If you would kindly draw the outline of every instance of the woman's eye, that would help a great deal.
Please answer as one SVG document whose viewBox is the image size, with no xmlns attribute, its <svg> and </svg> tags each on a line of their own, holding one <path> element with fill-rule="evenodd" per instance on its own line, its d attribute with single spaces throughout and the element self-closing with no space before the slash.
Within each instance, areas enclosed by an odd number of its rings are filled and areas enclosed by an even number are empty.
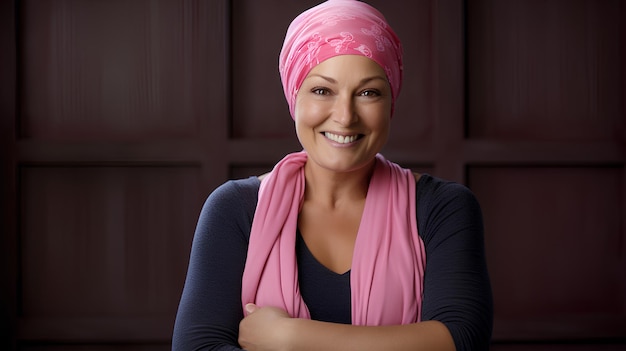
<svg viewBox="0 0 626 351">
<path fill-rule="evenodd" d="M 329 93 L 329 91 L 327 89 L 323 88 L 316 88 L 312 90 L 313 93 L 317 95 L 328 95 Z"/>
<path fill-rule="evenodd" d="M 361 93 L 362 96 L 371 97 L 381 96 L 380 95 L 380 93 L 378 91 L 374 90 L 366 90 Z"/>
</svg>

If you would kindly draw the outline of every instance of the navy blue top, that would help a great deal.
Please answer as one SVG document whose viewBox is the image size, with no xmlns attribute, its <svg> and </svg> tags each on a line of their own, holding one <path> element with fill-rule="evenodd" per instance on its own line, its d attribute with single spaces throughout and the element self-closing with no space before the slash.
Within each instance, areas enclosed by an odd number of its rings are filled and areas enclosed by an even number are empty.
<svg viewBox="0 0 626 351">
<path fill-rule="evenodd" d="M 426 261 L 421 321 L 436 320 L 446 325 L 454 340 L 457 351 L 470 350 L 488 350 L 492 330 L 493 316 L 492 293 L 485 260 L 482 215 L 478 202 L 472 192 L 463 185 L 423 174 L 417 182 L 416 191 L 418 233 L 425 245 Z M 237 342 L 239 321 L 243 318 L 241 299 L 241 282 L 246 258 L 249 235 L 258 197 L 260 182 L 256 176 L 245 179 L 229 181 L 219 187 L 209 196 L 202 209 L 194 237 L 186 280 L 176 318 L 173 336 L 173 350 L 240 350 Z M 338 274 L 321 265 L 308 250 L 304 241 L 298 232 L 296 248 L 301 293 L 313 319 L 339 323 L 350 323 L 350 272 Z"/>
</svg>

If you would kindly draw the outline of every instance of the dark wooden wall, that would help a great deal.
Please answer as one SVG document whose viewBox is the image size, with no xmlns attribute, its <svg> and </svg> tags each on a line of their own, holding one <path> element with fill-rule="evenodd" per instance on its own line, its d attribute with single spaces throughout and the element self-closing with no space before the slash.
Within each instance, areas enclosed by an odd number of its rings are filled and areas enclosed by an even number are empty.
<svg viewBox="0 0 626 351">
<path fill-rule="evenodd" d="M 287 25 L 296 14 L 319 1 L 260 0 L 106 0 L 4 0 L 0 2 L 0 285 L 1 307 L 0 350 L 168 350 L 175 311 L 181 291 L 194 227 L 203 200 L 215 187 L 230 177 L 243 177 L 265 171 L 286 153 L 299 149 L 277 74 L 277 57 Z M 392 137 L 384 152 L 387 157 L 414 169 L 467 184 L 477 195 L 484 210 L 488 261 L 493 283 L 496 310 L 493 351 L 626 350 L 626 1 L 614 0 L 371 0 L 386 15 L 405 44 L 405 82 L 392 125 Z"/>
</svg>

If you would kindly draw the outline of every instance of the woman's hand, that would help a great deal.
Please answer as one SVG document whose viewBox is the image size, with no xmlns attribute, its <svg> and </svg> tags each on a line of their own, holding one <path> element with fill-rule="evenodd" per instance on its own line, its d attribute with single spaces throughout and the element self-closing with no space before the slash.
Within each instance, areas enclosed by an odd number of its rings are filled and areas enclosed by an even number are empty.
<svg viewBox="0 0 626 351">
<path fill-rule="evenodd" d="M 289 350 L 288 344 L 289 334 L 288 321 L 292 319 L 285 311 L 279 308 L 271 307 L 259 307 L 251 303 L 245 306 L 247 315 L 240 323 L 239 328 L 239 344 L 243 349 L 253 351 L 270 351 Z"/>
</svg>

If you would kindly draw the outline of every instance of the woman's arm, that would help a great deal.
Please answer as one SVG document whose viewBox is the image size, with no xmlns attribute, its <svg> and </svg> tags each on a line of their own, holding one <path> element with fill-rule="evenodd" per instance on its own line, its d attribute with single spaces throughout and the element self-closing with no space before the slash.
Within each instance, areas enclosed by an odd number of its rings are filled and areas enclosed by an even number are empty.
<svg viewBox="0 0 626 351">
<path fill-rule="evenodd" d="M 248 187 L 249 183 L 233 182 L 225 183 L 210 195 L 202 209 L 195 232 L 186 279 L 176 318 L 171 349 L 180 351 L 197 350 L 240 350 L 237 340 L 239 323 L 243 317 L 241 305 L 241 279 L 247 252 L 247 235 L 256 202 L 257 186 Z M 252 182 L 250 179 L 242 182 Z"/>
<path fill-rule="evenodd" d="M 436 320 L 445 324 L 454 339 L 457 351 L 480 351 L 489 349 L 493 320 L 493 304 L 491 287 L 486 263 L 482 214 L 478 201 L 472 192 L 463 185 L 428 176 L 421 178 L 418 188 L 418 228 L 426 247 L 427 256 L 422 309 L 422 320 Z"/>
<path fill-rule="evenodd" d="M 369 351 L 391 350 L 400 351 L 404 350 L 419 351 L 455 351 L 455 346 L 453 340 L 445 325 L 437 321 L 428 321 L 405 325 L 385 326 L 359 326 L 333 323 L 304 319 L 290 318 L 283 310 L 271 307 L 259 308 L 253 305 L 247 305 L 249 315 L 243 319 L 240 325 L 240 331 L 239 342 L 244 349 L 252 351 L 286 351 L 295 350 L 302 351 L 337 350 L 343 351 L 350 350 Z"/>
</svg>

